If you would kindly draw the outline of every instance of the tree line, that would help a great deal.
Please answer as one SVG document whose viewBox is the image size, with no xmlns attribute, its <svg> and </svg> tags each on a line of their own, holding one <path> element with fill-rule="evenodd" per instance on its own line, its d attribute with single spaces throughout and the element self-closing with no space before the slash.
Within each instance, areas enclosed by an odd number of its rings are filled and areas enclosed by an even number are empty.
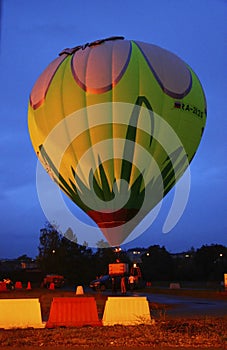
<svg viewBox="0 0 227 350">
<path fill-rule="evenodd" d="M 97 276 L 108 274 L 108 264 L 116 261 L 116 259 L 127 263 L 132 264 L 132 260 L 129 259 L 129 251 L 120 250 L 116 253 L 113 248 L 105 247 L 105 243 L 101 241 L 97 243 L 97 249 L 93 250 L 87 246 L 86 242 L 82 245 L 77 244 L 77 239 L 73 231 L 69 228 L 64 235 L 60 234 L 55 226 L 48 223 L 40 231 L 40 241 L 38 249 L 37 263 L 43 275 L 53 273 L 57 273 L 62 275 L 71 282 L 75 283 L 88 283 Z M 142 275 L 145 281 L 168 281 L 172 280 L 185 281 L 223 281 L 223 273 L 227 273 L 227 247 L 217 244 L 205 245 L 196 250 L 192 247 L 189 251 L 179 254 L 170 254 L 165 248 L 158 245 L 153 245 L 145 249 L 141 248 L 140 258 L 138 263 L 141 269 Z"/>
</svg>

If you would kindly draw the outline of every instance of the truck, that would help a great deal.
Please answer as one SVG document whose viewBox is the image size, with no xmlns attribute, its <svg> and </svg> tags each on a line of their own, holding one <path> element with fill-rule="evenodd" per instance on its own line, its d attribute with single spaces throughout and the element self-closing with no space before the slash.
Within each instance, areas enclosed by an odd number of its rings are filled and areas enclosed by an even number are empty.
<svg viewBox="0 0 227 350">
<path fill-rule="evenodd" d="M 42 285 L 44 287 L 49 288 L 50 284 L 53 283 L 56 288 L 60 288 L 64 286 L 65 281 L 63 276 L 62 275 L 54 274 L 48 274 L 50 275 L 46 275 L 43 280 Z"/>
</svg>

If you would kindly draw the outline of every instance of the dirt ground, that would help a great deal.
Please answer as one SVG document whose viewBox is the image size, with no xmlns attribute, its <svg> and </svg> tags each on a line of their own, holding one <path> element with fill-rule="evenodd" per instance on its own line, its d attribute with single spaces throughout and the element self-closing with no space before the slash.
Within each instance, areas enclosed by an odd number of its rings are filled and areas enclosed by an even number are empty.
<svg viewBox="0 0 227 350">
<path fill-rule="evenodd" d="M 44 329 L 30 329 L 0 330 L 0 343 L 1 349 L 23 349 L 34 350 L 39 348 L 48 349 L 89 349 L 102 350 L 119 349 L 154 349 L 158 350 L 168 348 L 206 349 L 214 348 L 223 350 L 227 348 L 227 320 L 220 319 L 198 320 L 183 320 L 156 321 L 155 325 L 123 326 L 118 325 L 105 327 L 84 327 L 66 328 Z"/>
<path fill-rule="evenodd" d="M 153 325 L 123 326 L 122 325 L 94 327 L 89 326 L 68 328 L 64 327 L 49 329 L 12 329 L 8 330 L 0 329 L 0 349 L 3 350 L 35 350 L 39 349 L 52 350 L 70 350 L 74 349 L 105 350 L 120 349 L 135 350 L 139 349 L 146 350 L 150 349 L 161 350 L 168 350 L 175 349 L 182 350 L 227 349 L 227 317 L 216 317 L 186 318 L 182 317 L 171 319 L 166 318 L 165 310 L 167 306 L 163 305 L 150 303 L 150 308 L 155 321 Z M 75 296 L 75 292 L 67 292 L 59 290 L 52 291 L 40 289 L 28 291 L 19 291 L 0 293 L 0 298 L 39 298 L 41 306 L 43 320 L 47 320 L 49 315 L 50 307 L 53 297 Z M 99 317 L 101 318 L 102 316 L 107 296 L 102 294 L 93 294 L 96 299 Z"/>
</svg>

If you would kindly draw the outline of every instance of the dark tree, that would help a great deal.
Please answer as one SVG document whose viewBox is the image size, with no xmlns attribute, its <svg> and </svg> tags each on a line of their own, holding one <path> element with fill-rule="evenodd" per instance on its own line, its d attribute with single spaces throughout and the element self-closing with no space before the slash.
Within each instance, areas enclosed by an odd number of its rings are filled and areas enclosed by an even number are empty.
<svg viewBox="0 0 227 350">
<path fill-rule="evenodd" d="M 61 246 L 61 237 L 57 229 L 57 227 L 47 222 L 45 225 L 45 227 L 40 230 L 40 243 L 38 248 L 39 252 L 39 254 L 37 260 L 41 269 L 44 274 L 51 273 L 60 273 L 61 267 L 61 256 L 60 252 Z"/>
<path fill-rule="evenodd" d="M 191 249 L 185 252 L 179 253 L 174 254 L 173 258 L 174 257 L 173 261 L 174 265 L 174 279 L 179 281 L 190 281 L 195 280 L 196 268 L 194 261 L 195 251 L 196 250 L 192 247 Z"/>
<path fill-rule="evenodd" d="M 92 253 L 91 249 L 88 249 L 86 243 L 84 246 L 77 244 L 77 239 L 71 228 L 68 228 L 64 235 L 58 232 L 58 228 L 50 223 L 46 223 L 45 227 L 40 230 L 40 244 L 38 248 L 39 249 L 38 262 L 43 274 L 47 274 L 54 273 L 63 275 L 68 281 L 74 284 L 79 284 L 87 282 L 92 278 L 94 274 L 92 260 Z"/>
<path fill-rule="evenodd" d="M 196 251 L 194 259 L 196 275 L 197 279 L 203 280 L 210 281 L 214 280 L 219 281 L 223 280 L 223 276 L 227 269 L 227 249 L 225 246 L 217 244 L 213 244 L 209 246 L 204 245 Z"/>
<path fill-rule="evenodd" d="M 93 276 L 93 272 L 92 253 L 91 249 L 87 249 L 87 244 L 81 245 L 77 244 L 77 238 L 70 227 L 66 232 L 62 238 L 62 259 L 64 260 L 65 274 L 70 281 L 76 284 L 88 282 Z"/>
<path fill-rule="evenodd" d="M 108 274 L 108 266 L 110 263 L 114 263 L 116 260 L 116 255 L 113 248 L 98 248 L 94 255 L 94 259 L 95 275 L 104 275 Z"/>
<path fill-rule="evenodd" d="M 170 254 L 165 248 L 166 247 L 161 247 L 158 245 L 153 245 L 155 246 L 150 246 L 145 254 L 141 257 L 142 263 L 142 273 L 146 281 L 155 281 L 168 280 L 172 279 L 173 275 L 173 262 L 172 258 Z"/>
</svg>

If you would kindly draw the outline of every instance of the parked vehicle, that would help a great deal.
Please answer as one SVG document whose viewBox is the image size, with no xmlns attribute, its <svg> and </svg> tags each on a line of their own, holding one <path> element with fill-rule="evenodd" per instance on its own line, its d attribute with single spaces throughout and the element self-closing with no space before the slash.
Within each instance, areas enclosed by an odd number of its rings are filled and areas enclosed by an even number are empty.
<svg viewBox="0 0 227 350">
<path fill-rule="evenodd" d="M 110 275 L 105 275 L 101 277 L 90 282 L 90 288 L 91 288 L 96 291 L 100 290 L 103 291 L 107 289 L 111 289 L 112 285 L 112 279 Z"/>
<path fill-rule="evenodd" d="M 7 278 L 3 280 L 3 283 L 5 283 L 7 289 L 10 290 L 14 290 L 15 288 L 15 286 L 12 280 L 8 278 Z"/>
<path fill-rule="evenodd" d="M 56 288 L 60 288 L 64 286 L 65 281 L 63 276 L 55 274 L 49 274 L 51 275 L 46 275 L 44 279 L 43 278 L 42 286 L 48 288 L 49 288 L 50 284 L 53 283 Z"/>
</svg>

